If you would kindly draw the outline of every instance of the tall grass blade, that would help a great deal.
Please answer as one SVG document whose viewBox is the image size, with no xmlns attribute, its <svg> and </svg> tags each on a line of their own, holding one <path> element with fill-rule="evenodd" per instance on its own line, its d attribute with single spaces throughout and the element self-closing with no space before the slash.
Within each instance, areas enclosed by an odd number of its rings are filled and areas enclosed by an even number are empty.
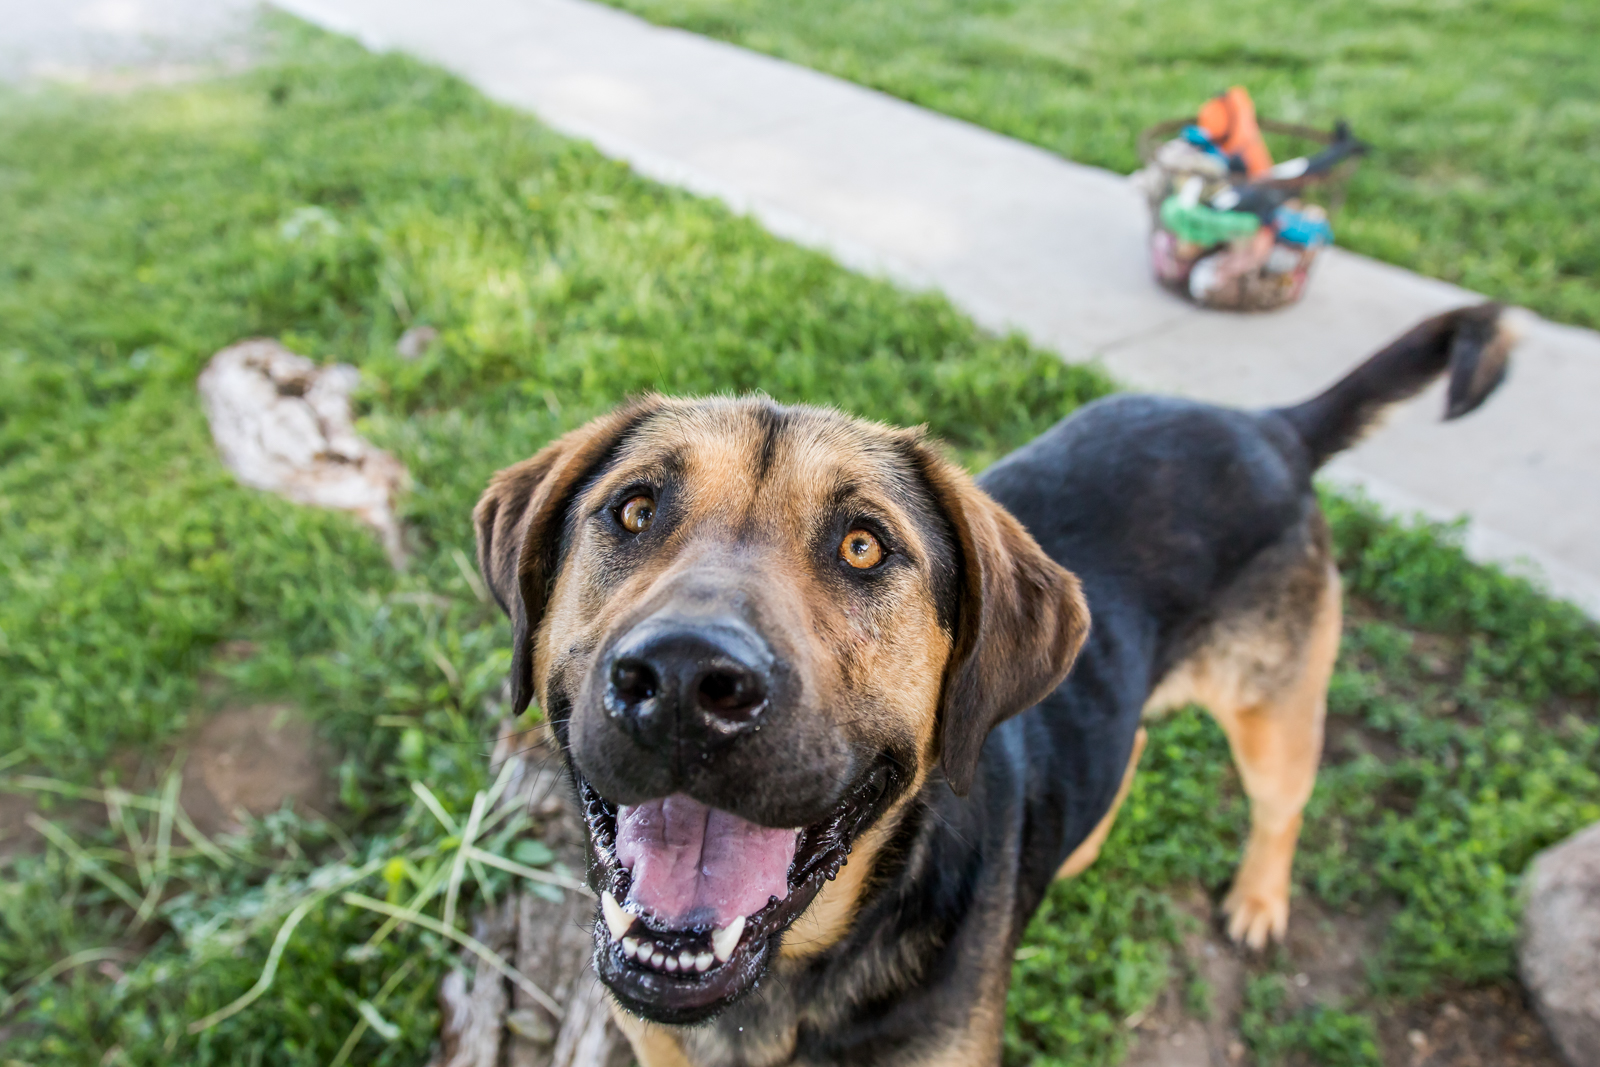
<svg viewBox="0 0 1600 1067">
<path fill-rule="evenodd" d="M 508 964 L 496 953 L 474 938 L 425 914 L 393 905 L 356 893 L 345 893 L 341 899 L 351 906 L 362 907 L 423 928 L 452 940 L 487 963 L 505 978 L 515 984 L 559 1019 L 566 1014 L 558 1003 L 518 970 Z"/>
</svg>

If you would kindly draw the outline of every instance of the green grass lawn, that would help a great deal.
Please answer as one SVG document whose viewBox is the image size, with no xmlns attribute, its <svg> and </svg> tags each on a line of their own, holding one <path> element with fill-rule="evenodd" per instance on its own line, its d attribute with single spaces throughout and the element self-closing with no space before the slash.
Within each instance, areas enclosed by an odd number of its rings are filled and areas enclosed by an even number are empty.
<svg viewBox="0 0 1600 1067">
<path fill-rule="evenodd" d="M 1532 308 L 1559 321 L 1600 327 L 1600 48 L 1600 7 L 1589 0 L 1332 0 L 1299 4 L 1262 0 L 814 0 L 608 0 L 649 19 L 706 34 L 832 73 L 1030 142 L 1077 161 L 1129 172 L 1137 166 L 1135 135 L 1152 122 L 1191 114 L 1206 97 L 1234 83 L 1249 87 L 1263 115 L 1324 126 L 1342 116 L 1379 149 L 1360 170 L 1335 228 L 1341 245 Z"/>
<path fill-rule="evenodd" d="M 159 787 L 115 829 L 80 820 L 43 793 L 39 813 L 64 830 L 50 846 L 0 862 L 0 1062 L 31 1064 L 330 1064 L 367 1012 L 395 1024 L 365 1029 L 348 1062 L 420 1065 L 436 1032 L 435 987 L 457 947 L 413 925 L 377 939 L 381 918 L 344 893 L 431 906 L 459 838 L 432 819 L 411 788 L 423 782 L 457 821 L 486 786 L 484 701 L 505 675 L 509 629 L 462 572 L 473 546 L 468 511 L 489 473 L 637 391 L 763 391 L 904 424 L 925 422 L 977 468 L 1110 386 L 1016 339 L 987 336 L 937 296 L 908 294 L 778 240 L 713 204 L 646 182 L 434 70 L 280 22 L 259 68 L 223 81 L 108 98 L 54 92 L 0 97 L 0 782 L 28 794 L 22 775 L 68 792 L 112 785 L 136 763 L 162 764 L 206 713 L 232 700 L 293 701 L 339 752 L 337 824 L 282 811 L 208 852 L 189 845 Z M 1331 909 L 1392 911 L 1368 991 L 1352 1002 L 1293 1011 L 1272 995 L 1280 962 L 1257 964 L 1246 1035 L 1265 1063 L 1280 1049 L 1325 1048 L 1362 1064 L 1375 1009 L 1446 984 L 1508 982 L 1519 872 L 1534 851 L 1600 815 L 1600 633 L 1574 610 L 1466 560 L 1439 530 L 1395 527 L 1359 504 L 1330 500 L 1349 587 L 1370 607 L 1351 628 L 1332 699 L 1336 720 L 1383 752 L 1333 751 L 1310 813 L 1297 891 Z M 1124 1021 L 1185 968 L 1178 896 L 1225 884 L 1245 818 L 1220 732 L 1194 711 L 1158 726 L 1138 784 L 1099 865 L 1053 892 L 1019 964 L 1006 1041 L 1013 1062 L 1113 1064 L 1128 1035 Z M 360 365 L 366 380 L 361 431 L 403 460 L 415 480 L 402 509 L 419 542 L 413 568 L 397 576 L 358 523 L 239 487 L 215 458 L 193 383 L 212 352 L 247 335 L 275 335 L 300 352 Z M 414 364 L 394 356 L 397 334 L 419 321 L 439 327 L 442 342 Z M 272 959 L 277 978 L 260 1000 L 196 1034 L 189 1025 L 237 1001 Z M 511 882 L 498 875 L 465 885 L 462 906 Z M 258 651 L 243 660 L 221 648 L 242 639 Z M 510 826 L 485 847 L 512 849 Z"/>
</svg>

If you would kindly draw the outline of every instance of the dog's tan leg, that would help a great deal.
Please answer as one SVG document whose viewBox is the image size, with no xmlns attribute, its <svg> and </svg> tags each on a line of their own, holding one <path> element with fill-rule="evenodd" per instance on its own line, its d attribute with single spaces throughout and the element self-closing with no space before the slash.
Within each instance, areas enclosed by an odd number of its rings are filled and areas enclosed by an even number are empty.
<svg viewBox="0 0 1600 1067">
<path fill-rule="evenodd" d="M 640 1019 L 612 1004 L 612 1018 L 629 1042 L 639 1067 L 693 1067 L 678 1040 L 664 1027 Z"/>
<path fill-rule="evenodd" d="M 1332 568 L 1296 673 L 1291 681 L 1267 698 L 1245 703 L 1214 702 L 1208 707 L 1226 733 L 1251 806 L 1251 829 L 1243 859 L 1223 905 L 1230 937 L 1260 950 L 1272 936 L 1281 940 L 1287 929 L 1291 869 L 1304 807 L 1312 792 L 1323 741 L 1327 689 L 1337 655 L 1341 625 L 1340 582 Z"/>
<path fill-rule="evenodd" d="M 1147 738 L 1147 731 L 1141 727 L 1136 733 L 1129 761 L 1117 793 L 1110 808 L 1090 834 L 1071 854 L 1059 869 L 1056 878 L 1061 879 L 1075 877 L 1095 862 L 1114 822 L 1116 816 L 1131 787 L 1137 766 L 1144 750 Z"/>
</svg>

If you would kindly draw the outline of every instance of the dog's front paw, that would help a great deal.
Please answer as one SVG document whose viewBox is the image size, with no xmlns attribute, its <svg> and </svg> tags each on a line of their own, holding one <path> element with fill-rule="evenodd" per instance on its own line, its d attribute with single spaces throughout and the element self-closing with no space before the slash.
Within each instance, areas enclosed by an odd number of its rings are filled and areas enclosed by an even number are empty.
<svg viewBox="0 0 1600 1067">
<path fill-rule="evenodd" d="M 1227 920 L 1227 931 L 1230 939 L 1258 951 L 1265 948 L 1269 940 L 1283 941 L 1286 935 L 1289 910 L 1288 893 L 1250 892 L 1237 884 L 1224 900 L 1222 907 Z"/>
</svg>

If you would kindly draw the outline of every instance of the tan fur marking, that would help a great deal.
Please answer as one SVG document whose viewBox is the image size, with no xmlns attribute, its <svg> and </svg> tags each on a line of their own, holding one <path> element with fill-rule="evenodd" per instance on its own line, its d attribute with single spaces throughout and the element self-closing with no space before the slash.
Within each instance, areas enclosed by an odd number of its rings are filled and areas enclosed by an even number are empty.
<svg viewBox="0 0 1600 1067">
<path fill-rule="evenodd" d="M 918 1067 L 990 1067 L 1001 1063 L 1006 995 L 1009 989 L 1011 959 L 1008 955 L 1000 960 L 988 960 L 982 991 L 967 1020 L 967 1024 L 945 1048 L 920 1061 Z"/>
<path fill-rule="evenodd" d="M 668 1027 L 648 1022 L 620 1008 L 613 1002 L 611 1006 L 611 1014 L 615 1023 L 627 1039 L 640 1067 L 694 1067 L 677 1040 Z"/>
<path fill-rule="evenodd" d="M 1272 938 L 1283 939 L 1287 929 L 1291 868 L 1304 808 L 1313 788 L 1323 741 L 1327 688 L 1337 656 L 1342 618 L 1340 579 L 1336 570 L 1325 563 L 1323 584 L 1304 641 L 1287 640 L 1279 628 L 1263 624 L 1201 651 L 1172 672 L 1146 702 L 1147 716 L 1194 702 L 1206 707 L 1226 733 L 1251 809 L 1251 832 L 1232 887 L 1223 904 L 1231 937 L 1259 950 Z"/>
<path fill-rule="evenodd" d="M 1128 764 L 1111 807 L 1089 835 L 1067 859 L 1059 869 L 1056 877 L 1060 879 L 1071 878 L 1080 874 L 1095 862 L 1105 841 L 1109 834 L 1117 814 L 1131 788 L 1137 766 L 1147 743 L 1147 731 L 1141 727 L 1136 733 Z"/>
<path fill-rule="evenodd" d="M 807 908 L 783 935 L 780 956 L 785 960 L 798 961 L 821 953 L 835 944 L 845 935 L 853 921 L 879 854 L 897 828 L 905 808 L 920 790 L 923 776 L 919 775 L 912 788 L 856 841 L 846 862 L 835 879 L 825 885 Z"/>
</svg>

